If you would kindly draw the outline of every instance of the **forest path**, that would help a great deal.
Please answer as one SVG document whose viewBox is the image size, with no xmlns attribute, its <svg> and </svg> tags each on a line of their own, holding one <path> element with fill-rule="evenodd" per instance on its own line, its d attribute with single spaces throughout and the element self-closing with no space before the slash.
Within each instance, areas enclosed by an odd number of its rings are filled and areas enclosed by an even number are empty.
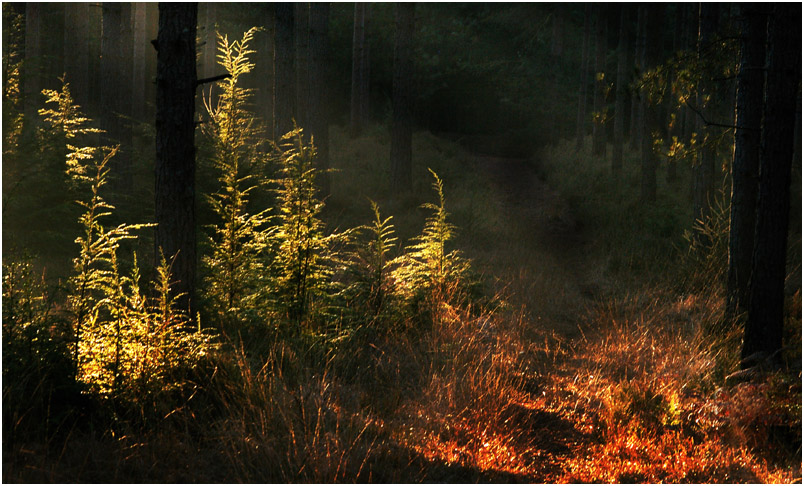
<svg viewBox="0 0 804 486">
<path fill-rule="evenodd" d="M 490 182 L 505 218 L 496 243 L 501 251 L 485 252 L 474 256 L 476 262 L 510 286 L 509 302 L 524 311 L 531 321 L 543 331 L 556 331 L 568 338 L 579 337 L 579 318 L 602 293 L 603 284 L 588 260 L 588 245 L 582 221 L 578 221 L 566 199 L 562 195 L 539 178 L 533 160 L 474 153 L 471 158 L 475 168 Z"/>
</svg>

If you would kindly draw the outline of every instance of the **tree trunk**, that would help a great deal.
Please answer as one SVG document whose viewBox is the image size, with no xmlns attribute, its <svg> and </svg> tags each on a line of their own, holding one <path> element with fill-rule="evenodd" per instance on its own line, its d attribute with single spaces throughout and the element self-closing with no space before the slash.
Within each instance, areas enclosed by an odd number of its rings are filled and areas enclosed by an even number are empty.
<svg viewBox="0 0 804 486">
<path fill-rule="evenodd" d="M 564 6 L 560 5 L 554 5 L 553 10 L 553 18 L 551 44 L 551 56 L 555 58 L 561 57 L 563 54 L 563 24 Z"/>
<path fill-rule="evenodd" d="M 89 87 L 89 44 L 88 40 L 89 28 L 89 4 L 82 2 L 64 4 L 65 12 L 64 47 L 63 59 L 64 63 L 64 71 L 71 88 L 71 93 L 75 102 L 86 112 L 88 107 Z"/>
<path fill-rule="evenodd" d="M 632 92 L 631 120 L 629 132 L 630 136 L 630 145 L 632 149 L 641 148 L 644 132 L 643 121 L 643 105 L 641 101 L 641 88 L 638 84 Z M 637 83 L 645 70 L 646 18 L 646 10 L 644 6 L 639 6 L 637 10 L 637 26 L 635 39 L 634 64 L 637 75 Z"/>
<path fill-rule="evenodd" d="M 396 26 L 394 52 L 392 97 L 393 119 L 391 143 L 391 189 L 396 194 L 408 192 L 412 189 L 412 80 L 413 67 L 412 56 L 415 9 L 415 3 L 396 3 Z"/>
<path fill-rule="evenodd" d="M 741 4 L 742 13 L 740 69 L 737 80 L 737 94 L 735 110 L 735 132 L 731 198 L 726 318 L 730 319 L 747 310 L 749 282 L 753 249 L 759 176 L 759 165 L 764 83 L 765 46 L 767 26 L 767 10 L 764 4 L 747 4 Z"/>
<path fill-rule="evenodd" d="M 627 77 L 627 38 L 628 18 L 626 5 L 620 5 L 620 24 L 619 41 L 617 49 L 618 60 L 616 86 L 615 116 L 614 123 L 614 140 L 612 158 L 612 173 L 616 176 L 620 174 L 622 170 L 625 110 L 625 101 L 628 94 Z"/>
<path fill-rule="evenodd" d="M 676 109 L 676 101 L 672 95 L 665 98 L 668 116 L 672 117 L 668 121 L 670 125 L 668 141 L 672 145 L 673 139 L 680 140 L 682 136 L 683 117 L 684 109 Z M 675 17 L 673 35 L 673 56 L 682 49 L 682 36 L 684 31 L 686 7 L 680 4 L 675 6 Z M 667 178 L 669 183 L 675 185 L 678 181 L 677 161 L 675 157 L 668 157 Z M 668 94 L 672 92 L 671 85 L 672 81 L 676 76 L 675 69 L 671 68 L 667 81 Z"/>
<path fill-rule="evenodd" d="M 197 3 L 169 4 L 159 3 L 159 30 L 156 44 L 157 54 L 156 168 L 155 205 L 156 232 L 155 241 L 157 263 L 161 251 L 167 259 L 175 258 L 172 265 L 172 280 L 176 282 L 172 290 L 177 294 L 182 294 L 178 301 L 181 309 L 189 310 L 191 318 L 195 318 L 196 229 L 195 218 L 195 170 L 194 117 L 196 80 L 196 41 Z"/>
<path fill-rule="evenodd" d="M 365 119 L 364 107 L 368 104 L 363 99 L 368 84 L 366 78 L 367 57 L 366 54 L 366 12 L 368 7 L 366 3 L 355 3 L 353 34 L 352 55 L 351 103 L 350 108 L 350 132 L 352 137 L 360 136 Z"/>
<path fill-rule="evenodd" d="M 309 80 L 309 14 L 310 4 L 300 2 L 294 4 L 294 39 L 296 86 L 296 101 L 294 117 L 298 125 L 305 129 L 305 133 L 309 134 L 308 102 L 310 93 Z"/>
<path fill-rule="evenodd" d="M 759 356 L 769 359 L 775 365 L 781 364 L 780 352 L 783 344 L 784 288 L 788 227 L 789 223 L 791 167 L 793 158 L 796 114 L 796 99 L 800 91 L 801 69 L 801 4 L 774 4 L 769 21 L 768 34 L 768 54 L 765 105 L 760 157 L 760 182 L 755 243 L 750 288 L 750 302 L 742 351 L 742 367 L 748 367 L 763 361 Z"/>
<path fill-rule="evenodd" d="M 40 102 L 42 58 L 41 39 L 41 12 L 42 4 L 35 2 L 27 2 L 25 17 L 25 60 L 23 66 L 23 96 L 25 122 L 33 126 L 37 125 Z"/>
<path fill-rule="evenodd" d="M 217 35 L 216 31 L 217 15 L 217 4 L 210 2 L 204 3 L 203 30 L 201 34 L 201 38 L 203 43 L 202 54 L 202 64 L 203 68 L 202 75 L 205 78 L 212 77 L 221 74 L 217 62 Z"/>
<path fill-rule="evenodd" d="M 659 135 L 661 123 L 660 109 L 661 100 L 647 88 L 643 88 L 641 96 L 641 115 L 642 119 L 641 142 L 641 201 L 650 203 L 655 202 L 657 193 L 657 181 L 658 155 L 654 149 L 654 139 Z M 643 68 L 647 70 L 653 68 L 659 64 L 662 58 L 661 32 L 662 18 L 667 6 L 658 4 L 652 4 L 639 7 L 645 10 L 644 16 L 645 20 L 645 46 L 643 52 Z"/>
<path fill-rule="evenodd" d="M 589 46 L 591 25 L 590 18 L 590 7 L 587 3 L 584 8 L 584 26 L 583 35 L 582 58 L 580 73 L 580 78 L 578 100 L 578 106 L 576 122 L 576 152 L 580 150 L 583 146 L 586 130 L 585 124 L 586 120 L 586 110 L 587 102 L 588 80 Z"/>
<path fill-rule="evenodd" d="M 709 99 L 713 92 L 711 77 L 705 74 L 699 85 L 696 100 L 696 104 L 703 116 L 697 116 L 697 127 L 698 141 L 704 145 L 698 150 L 698 162 L 694 167 L 693 215 L 695 220 L 703 222 L 709 219 L 711 212 L 711 199 L 714 192 L 715 154 L 710 137 L 710 131 L 704 119 L 708 120 L 712 118 L 710 112 Z M 719 5 L 711 3 L 701 3 L 699 17 L 698 56 L 701 64 L 706 63 L 718 23 Z M 700 232 L 696 232 L 696 237 L 700 243 L 702 236 Z"/>
<path fill-rule="evenodd" d="M 101 47 L 100 124 L 104 132 L 105 143 L 109 145 L 120 145 L 120 149 L 110 165 L 111 173 L 110 184 L 116 193 L 129 187 L 131 145 L 130 140 L 130 131 L 124 128 L 123 117 L 129 107 L 125 105 L 130 99 L 130 71 L 124 68 L 124 57 L 126 34 L 125 24 L 130 18 L 130 9 L 125 8 L 128 4 L 113 2 L 102 2 L 102 30 Z M 118 205 L 119 201 L 116 194 L 111 201 L 113 205 Z"/>
<path fill-rule="evenodd" d="M 132 47 L 133 51 L 132 58 L 132 79 L 131 113 L 133 118 L 139 121 L 145 121 L 146 111 L 145 113 L 146 81 L 146 47 L 149 41 L 147 37 L 146 22 L 146 3 L 142 2 L 137 2 L 132 4 L 132 22 L 133 38 Z"/>
<path fill-rule="evenodd" d="M 295 98 L 294 37 L 294 8 L 292 3 L 275 3 L 275 23 L 274 78 L 275 82 L 274 89 L 274 138 L 278 139 L 293 128 L 292 120 L 294 111 Z"/>
<path fill-rule="evenodd" d="M 594 94 L 593 149 L 593 153 L 598 156 L 606 157 L 605 118 L 605 90 L 606 82 L 605 75 L 606 67 L 605 63 L 606 59 L 607 43 L 607 24 L 606 7 L 598 4 L 597 11 L 596 38 L 595 73 Z"/>
<path fill-rule="evenodd" d="M 273 87 L 274 83 L 273 74 L 274 10 L 273 5 L 262 3 L 258 9 L 260 19 L 259 23 L 265 30 L 257 34 L 256 52 L 253 61 L 256 65 L 253 70 L 256 90 L 255 97 L 256 104 L 255 111 L 259 114 L 267 127 L 273 127 Z M 273 138 L 273 130 L 269 128 L 268 136 Z"/>
<path fill-rule="evenodd" d="M 329 39 L 329 22 L 330 8 L 328 3 L 310 3 L 310 90 L 309 108 L 311 132 L 318 152 L 317 166 L 320 171 L 319 185 L 322 196 L 326 197 L 330 194 L 329 159 L 329 99 L 328 95 L 330 54 Z"/>
</svg>

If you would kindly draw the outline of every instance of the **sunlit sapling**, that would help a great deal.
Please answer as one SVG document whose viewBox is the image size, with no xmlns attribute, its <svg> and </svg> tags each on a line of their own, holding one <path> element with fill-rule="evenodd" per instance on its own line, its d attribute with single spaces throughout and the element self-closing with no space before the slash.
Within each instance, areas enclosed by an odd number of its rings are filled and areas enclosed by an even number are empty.
<svg viewBox="0 0 804 486">
<path fill-rule="evenodd" d="M 204 132 L 213 145 L 213 164 L 218 173 L 219 190 L 206 198 L 220 221 L 211 227 L 211 254 L 202 258 L 208 274 L 204 291 L 218 314 L 223 318 L 238 321 L 246 315 L 256 312 L 259 308 L 265 285 L 262 255 L 267 248 L 267 237 L 269 231 L 267 209 L 253 214 L 249 212 L 249 200 L 255 190 L 265 183 L 261 173 L 267 156 L 261 149 L 263 130 L 256 118 L 248 109 L 253 92 L 240 86 L 240 76 L 250 73 L 254 66 L 248 57 L 255 52 L 247 47 L 257 29 L 253 28 L 244 33 L 242 39 L 230 43 L 227 36 L 218 35 L 219 63 L 229 76 L 215 85 L 220 92 L 214 108 L 210 100 L 204 100 L 210 120 L 204 126 Z"/>
<path fill-rule="evenodd" d="M 293 324 L 301 324 L 309 315 L 311 310 L 318 314 L 324 312 L 326 300 L 335 290 L 331 277 L 338 258 L 334 246 L 350 237 L 348 232 L 324 236 L 323 231 L 324 225 L 319 216 L 323 208 L 323 202 L 317 198 L 317 189 L 315 185 L 316 171 L 313 164 L 316 154 L 312 141 L 305 144 L 301 127 L 297 127 L 282 137 L 280 145 L 276 146 L 275 154 L 279 167 L 279 177 L 276 181 L 279 210 L 276 230 L 271 236 L 273 259 L 271 271 L 276 281 L 275 308 Z"/>
<path fill-rule="evenodd" d="M 440 297 L 448 297 L 447 293 L 466 281 L 470 267 L 469 262 L 461 256 L 459 250 L 447 251 L 447 244 L 454 238 L 456 227 L 448 222 L 443 189 L 443 182 L 433 170 L 428 169 L 435 179 L 432 186 L 438 197 L 438 204 L 428 203 L 421 206 L 433 212 L 427 219 L 422 234 L 415 239 L 415 243 L 407 247 L 405 253 L 394 262 L 398 265 L 394 270 L 394 279 L 411 297 L 428 292 L 433 292 Z"/>
</svg>

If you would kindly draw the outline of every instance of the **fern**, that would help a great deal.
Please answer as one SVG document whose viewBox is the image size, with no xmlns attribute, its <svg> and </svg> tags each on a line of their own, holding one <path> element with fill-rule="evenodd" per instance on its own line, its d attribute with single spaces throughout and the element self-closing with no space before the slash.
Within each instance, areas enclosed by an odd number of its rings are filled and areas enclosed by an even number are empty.
<svg viewBox="0 0 804 486">
<path fill-rule="evenodd" d="M 205 292 L 219 318 L 227 322 L 240 322 L 247 316 L 257 314 L 265 292 L 262 258 L 268 243 L 269 224 L 268 209 L 251 214 L 248 207 L 253 192 L 266 183 L 260 173 L 264 166 L 266 156 L 260 149 L 263 130 L 248 108 L 253 92 L 240 86 L 240 76 L 250 73 L 254 66 L 248 57 L 255 52 L 247 47 L 257 29 L 253 28 L 244 34 L 241 40 L 229 42 L 228 37 L 218 34 L 219 50 L 218 60 L 230 77 L 216 84 L 221 93 L 214 108 L 208 98 L 205 103 L 211 121 L 205 125 L 204 132 L 214 147 L 213 164 L 218 173 L 219 190 L 206 198 L 220 221 L 211 228 L 212 253 L 202 259 L 208 271 Z"/>
<path fill-rule="evenodd" d="M 363 310 L 362 304 L 366 303 L 368 312 L 373 316 L 379 315 L 384 308 L 389 297 L 393 295 L 393 286 L 390 279 L 393 260 L 389 256 L 392 250 L 398 241 L 392 221 L 393 217 L 382 218 L 378 206 L 374 201 L 370 201 L 374 217 L 373 222 L 369 225 L 365 225 L 356 229 L 363 234 L 363 239 L 359 241 L 355 250 L 348 255 L 351 262 L 350 267 L 350 273 L 354 281 L 351 285 L 352 300 L 356 300 L 360 303 L 355 310 L 359 312 Z"/>
<path fill-rule="evenodd" d="M 428 169 L 434 178 L 432 186 L 438 197 L 438 204 L 429 203 L 423 204 L 422 208 L 431 210 L 432 214 L 427 218 L 421 235 L 415 239 L 413 244 L 406 247 L 405 253 L 394 262 L 396 266 L 393 273 L 395 282 L 409 298 L 418 298 L 429 292 L 440 298 L 444 297 L 454 286 L 462 284 L 470 269 L 469 262 L 465 260 L 457 250 L 447 251 L 447 245 L 455 237 L 456 227 L 448 222 L 443 186 L 443 182 L 432 169 Z"/>
<path fill-rule="evenodd" d="M 275 158 L 279 166 L 279 178 L 275 180 L 279 211 L 275 231 L 271 236 L 272 252 L 271 273 L 275 283 L 273 307 L 297 329 L 302 322 L 309 317 L 311 309 L 316 314 L 326 314 L 328 300 L 339 290 L 332 280 L 335 267 L 342 264 L 334 247 L 345 242 L 352 236 L 350 231 L 325 236 L 323 232 L 324 226 L 320 216 L 324 203 L 317 198 L 317 189 L 315 185 L 316 171 L 313 164 L 316 155 L 315 146 L 304 141 L 302 128 L 296 127 L 282 137 L 280 144 L 275 147 Z"/>
</svg>

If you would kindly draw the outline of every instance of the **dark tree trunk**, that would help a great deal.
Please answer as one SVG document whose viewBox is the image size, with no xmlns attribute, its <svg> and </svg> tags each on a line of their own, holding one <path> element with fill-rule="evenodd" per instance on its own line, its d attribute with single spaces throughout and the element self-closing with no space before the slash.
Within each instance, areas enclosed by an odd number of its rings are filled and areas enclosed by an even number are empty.
<svg viewBox="0 0 804 486">
<path fill-rule="evenodd" d="M 130 33 L 130 3 L 103 2 L 102 7 L 102 32 L 101 45 L 100 124 L 105 133 L 106 144 L 121 146 L 111 165 L 111 186 L 117 193 L 130 187 L 131 163 L 131 131 L 125 127 L 124 119 L 130 109 L 131 67 L 129 63 L 131 50 Z M 112 205 L 119 205 L 118 195 L 112 198 Z"/>
<path fill-rule="evenodd" d="M 637 85 L 633 91 L 632 95 L 631 116 L 631 125 L 629 130 L 630 138 L 629 142 L 632 149 L 641 148 L 644 131 L 644 121 L 643 112 L 644 106 L 641 99 L 641 90 L 639 78 L 644 73 L 645 67 L 646 23 L 646 8 L 640 5 L 637 10 L 637 23 L 635 40 L 634 59 L 634 64 L 637 75 Z"/>
<path fill-rule="evenodd" d="M 749 367 L 760 362 L 759 356 L 770 359 L 772 364 L 780 364 L 783 337 L 784 287 L 790 204 L 790 185 L 796 122 L 796 100 L 800 92 L 801 68 L 801 4 L 780 4 L 774 5 L 769 21 L 768 34 L 768 52 L 766 90 L 760 161 L 760 182 L 755 243 L 750 288 L 750 302 L 742 351 L 742 367 Z"/>
<path fill-rule="evenodd" d="M 352 50 L 352 70 L 350 116 L 350 132 L 352 137 L 359 136 L 366 121 L 367 115 L 368 79 L 368 59 L 366 35 L 367 29 L 368 3 L 355 3 Z"/>
<path fill-rule="evenodd" d="M 139 121 L 145 121 L 146 111 L 145 113 L 146 81 L 146 47 L 149 41 L 147 37 L 146 22 L 146 3 L 142 2 L 137 2 L 132 4 L 132 22 L 133 38 L 132 47 L 133 51 L 132 58 L 132 80 L 131 113 L 133 118 Z"/>
<path fill-rule="evenodd" d="M 273 127 L 273 90 L 274 82 L 273 75 L 274 9 L 272 4 L 261 4 L 258 10 L 260 20 L 259 25 L 263 26 L 265 31 L 257 34 L 257 50 L 254 60 L 255 66 L 253 79 L 255 80 L 257 89 L 255 95 L 256 104 L 255 111 L 260 114 L 264 121 L 266 127 Z M 273 138 L 273 131 L 269 128 L 268 136 Z"/>
<path fill-rule="evenodd" d="M 668 142 L 672 145 L 674 137 L 677 141 L 682 137 L 683 115 L 684 111 L 676 108 L 676 101 L 673 96 L 667 96 L 666 99 L 667 112 L 671 119 L 667 121 L 670 125 Z M 673 56 L 682 49 L 682 36 L 684 31 L 686 7 L 680 4 L 675 6 L 675 14 L 673 36 Z M 675 185 L 678 181 L 677 161 L 675 157 L 669 157 L 667 168 L 667 179 L 669 183 Z M 676 76 L 675 70 L 672 67 L 667 80 L 667 86 L 668 92 L 672 92 L 670 84 Z"/>
<path fill-rule="evenodd" d="M 327 172 L 329 165 L 329 92 L 328 88 L 330 55 L 329 38 L 329 22 L 330 8 L 328 3 L 310 3 L 310 92 L 309 107 L 311 132 L 318 152 L 317 165 L 321 171 L 319 184 L 322 195 L 326 196 L 330 194 L 330 178 Z"/>
<path fill-rule="evenodd" d="M 641 201 L 651 203 L 656 200 L 657 188 L 658 155 L 654 149 L 654 139 L 659 134 L 661 123 L 660 109 L 661 101 L 645 87 L 641 95 L 641 115 L 642 119 L 641 148 Z M 667 7 L 658 3 L 639 7 L 645 9 L 645 47 L 643 51 L 643 69 L 650 69 L 658 65 L 662 57 L 661 31 L 662 16 Z"/>
<path fill-rule="evenodd" d="M 393 119 L 391 145 L 391 189 L 396 194 L 408 192 L 412 189 L 412 80 L 413 67 L 412 56 L 415 9 L 415 3 L 396 3 L 396 26 L 394 52 L 392 97 Z"/>
<path fill-rule="evenodd" d="M 310 3 L 299 2 L 294 4 L 294 41 L 295 63 L 296 100 L 294 118 L 299 126 L 305 128 L 305 133 L 309 134 L 308 102 L 310 93 L 309 78 L 309 19 Z"/>
<path fill-rule="evenodd" d="M 64 47 L 63 59 L 64 63 L 64 72 L 71 87 L 71 93 L 75 102 L 82 107 L 82 111 L 86 112 L 88 107 L 89 89 L 89 44 L 88 40 L 89 30 L 89 4 L 82 2 L 64 4 L 65 12 Z"/>
<path fill-rule="evenodd" d="M 715 153 L 710 135 L 710 130 L 703 118 L 709 121 L 712 117 L 708 100 L 713 93 L 711 78 L 705 74 L 699 85 L 696 100 L 696 104 L 703 116 L 697 116 L 697 128 L 698 140 L 704 144 L 698 152 L 698 163 L 694 166 L 693 209 L 694 219 L 703 222 L 709 219 L 711 212 L 711 199 L 714 193 Z M 711 48 L 718 23 L 719 5 L 712 3 L 700 3 L 699 24 L 698 51 L 699 63 L 707 63 L 707 57 L 711 57 Z M 700 241 L 702 236 L 700 232 L 696 232 L 696 238 Z"/>
<path fill-rule="evenodd" d="M 203 67 L 202 73 L 202 77 L 206 78 L 215 76 L 221 73 L 218 67 L 216 55 L 217 55 L 217 36 L 216 32 L 217 12 L 217 3 L 208 2 L 203 4 L 203 29 L 200 34 L 203 44 L 201 58 L 201 63 Z"/>
<path fill-rule="evenodd" d="M 606 157 L 605 116 L 605 91 L 606 81 L 605 76 L 606 66 L 607 34 L 607 22 L 606 7 L 602 5 L 598 5 L 597 10 L 595 66 L 594 101 L 593 144 L 593 153 L 598 156 Z"/>
<path fill-rule="evenodd" d="M 688 4 L 683 4 L 687 15 L 687 19 L 685 31 L 685 41 L 684 45 L 687 50 L 691 52 L 695 52 L 697 48 L 697 43 L 699 19 L 698 11 L 696 2 Z M 697 123 L 697 116 L 691 107 L 687 106 L 685 110 L 685 115 L 683 137 L 684 141 L 687 143 L 691 140 L 693 132 L 695 132 Z"/>
<path fill-rule="evenodd" d="M 623 158 L 624 125 L 625 121 L 625 102 L 628 95 L 627 76 L 627 40 L 628 18 L 626 5 L 620 5 L 620 22 L 619 41 L 617 49 L 617 56 L 618 60 L 617 67 L 616 92 L 614 127 L 614 138 L 612 158 L 612 173 L 616 175 L 620 174 L 622 170 Z"/>
<path fill-rule="evenodd" d="M 563 55 L 563 28 L 564 18 L 563 20 L 565 6 L 556 4 L 553 9 L 552 37 L 551 38 L 551 57 L 558 58 Z"/>
<path fill-rule="evenodd" d="M 155 217 L 157 225 L 155 240 L 156 256 L 158 260 L 161 251 L 168 259 L 175 258 L 172 265 L 173 291 L 183 295 L 178 301 L 181 308 L 189 310 L 191 317 L 195 317 L 196 230 L 195 217 L 195 171 L 194 116 L 196 81 L 196 39 L 197 3 L 169 4 L 159 3 L 159 30 L 156 44 L 157 54 L 157 77 Z"/>
<path fill-rule="evenodd" d="M 576 151 L 579 151 L 583 145 L 586 132 L 586 113 L 588 86 L 589 41 L 591 28 L 590 23 L 590 6 L 587 4 L 584 9 L 584 24 L 582 54 L 582 59 L 580 73 L 577 116 L 576 121 Z"/>
<path fill-rule="evenodd" d="M 295 98 L 294 37 L 294 8 L 292 3 L 275 3 L 275 24 L 274 77 L 275 81 L 274 90 L 274 138 L 278 139 L 293 128 L 292 120 L 294 111 Z"/>
<path fill-rule="evenodd" d="M 759 176 L 759 165 L 764 83 L 765 48 L 767 25 L 767 7 L 763 4 L 747 4 L 741 4 L 741 53 L 735 112 L 735 134 L 732 178 L 726 318 L 730 319 L 747 310 L 749 282 L 753 249 Z"/>
<path fill-rule="evenodd" d="M 23 98 L 24 105 L 25 123 L 36 126 L 38 118 L 38 111 L 40 104 L 42 58 L 41 41 L 41 12 L 42 4 L 35 2 L 27 2 L 25 14 L 25 60 L 23 66 L 23 76 L 22 80 L 24 97 Z"/>
</svg>

